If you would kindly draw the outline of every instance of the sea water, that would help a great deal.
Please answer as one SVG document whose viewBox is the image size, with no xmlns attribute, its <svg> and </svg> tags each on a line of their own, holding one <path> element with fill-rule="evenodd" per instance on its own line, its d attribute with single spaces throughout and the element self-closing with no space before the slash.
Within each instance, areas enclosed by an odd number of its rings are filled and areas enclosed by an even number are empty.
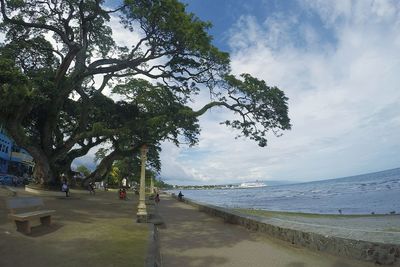
<svg viewBox="0 0 400 267">
<path fill-rule="evenodd" d="M 331 214 L 338 214 L 340 209 L 341 214 L 387 214 L 393 212 L 400 213 L 400 168 L 395 169 L 355 176 L 321 181 L 275 186 L 270 186 L 259 188 L 237 189 L 192 190 L 183 190 L 185 197 L 201 202 L 223 207 L 232 208 L 259 209 L 265 210 Z M 180 191 L 173 190 L 172 192 L 176 193 Z"/>
</svg>

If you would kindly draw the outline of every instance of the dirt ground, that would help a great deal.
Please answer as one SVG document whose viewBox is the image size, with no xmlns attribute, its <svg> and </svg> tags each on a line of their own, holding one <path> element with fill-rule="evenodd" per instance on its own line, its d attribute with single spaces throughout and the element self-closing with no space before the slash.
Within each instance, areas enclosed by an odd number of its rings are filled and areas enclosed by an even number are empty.
<svg viewBox="0 0 400 267">
<path fill-rule="evenodd" d="M 18 196 L 38 196 L 43 198 L 46 209 L 55 209 L 56 213 L 52 218 L 53 223 L 50 227 L 42 226 L 38 221 L 32 229 L 32 234 L 26 235 L 16 231 L 15 223 L 7 218 L 8 211 L 5 205 L 5 199 L 11 195 L 4 188 L 0 188 L 0 267 L 19 266 L 39 267 L 48 266 L 66 266 L 70 267 L 89 266 L 144 266 L 148 246 L 149 228 L 147 224 L 136 224 L 137 198 L 133 196 L 132 192 L 128 193 L 128 200 L 119 200 L 116 192 L 97 192 L 95 196 L 91 196 L 87 191 L 74 191 L 68 199 L 63 192 L 55 196 L 35 195 L 26 193 L 22 189 L 18 189 Z"/>
</svg>

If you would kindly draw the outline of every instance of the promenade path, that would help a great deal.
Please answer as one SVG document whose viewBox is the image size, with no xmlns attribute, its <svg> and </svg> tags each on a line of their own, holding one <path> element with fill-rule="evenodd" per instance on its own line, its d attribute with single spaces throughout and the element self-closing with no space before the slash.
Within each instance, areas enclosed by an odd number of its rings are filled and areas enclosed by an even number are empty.
<svg viewBox="0 0 400 267">
<path fill-rule="evenodd" d="M 158 213 L 166 224 L 159 229 L 159 236 L 162 262 L 164 267 L 174 267 L 178 266 L 193 267 L 210 267 L 214 266 L 247 267 L 368 267 L 377 266 L 371 263 L 349 260 L 318 252 L 311 251 L 304 248 L 295 247 L 288 243 L 274 239 L 262 234 L 250 231 L 241 226 L 225 223 L 222 219 L 210 216 L 189 205 L 177 201 L 164 194 L 158 207 Z"/>
</svg>

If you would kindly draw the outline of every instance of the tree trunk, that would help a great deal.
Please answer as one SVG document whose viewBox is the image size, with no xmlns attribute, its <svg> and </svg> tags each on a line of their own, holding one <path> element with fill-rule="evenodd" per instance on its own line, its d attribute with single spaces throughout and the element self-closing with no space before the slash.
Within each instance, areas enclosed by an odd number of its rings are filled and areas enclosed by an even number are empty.
<svg viewBox="0 0 400 267">
<path fill-rule="evenodd" d="M 42 149 L 38 146 L 32 145 L 27 142 L 25 137 L 23 133 L 22 127 L 20 125 L 18 120 L 15 117 L 14 120 L 10 120 L 6 128 L 8 133 L 14 140 L 17 144 L 26 149 L 33 158 L 35 162 L 34 173 L 34 177 L 38 180 L 41 185 L 55 185 L 57 181 L 55 175 L 57 174 L 51 166 L 48 157 Z"/>
<path fill-rule="evenodd" d="M 94 171 L 83 180 L 82 185 L 85 186 L 87 185 L 89 180 L 98 181 L 99 181 L 110 172 L 113 164 L 115 160 L 122 159 L 124 155 L 124 153 L 120 151 L 115 150 L 101 160 L 95 171 Z"/>
<path fill-rule="evenodd" d="M 54 171 L 52 169 L 46 156 L 42 155 L 36 155 L 31 155 L 33 156 L 35 161 L 34 176 L 39 182 L 40 184 L 45 186 L 47 185 L 51 186 L 52 185 L 56 185 L 57 181 Z"/>
</svg>

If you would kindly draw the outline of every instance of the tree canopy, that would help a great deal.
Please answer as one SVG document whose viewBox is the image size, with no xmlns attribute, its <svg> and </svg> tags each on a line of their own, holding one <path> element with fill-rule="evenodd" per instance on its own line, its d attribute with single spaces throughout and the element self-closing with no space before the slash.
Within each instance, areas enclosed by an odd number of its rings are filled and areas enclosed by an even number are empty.
<svg viewBox="0 0 400 267">
<path fill-rule="evenodd" d="M 77 167 L 76 170 L 76 171 L 81 173 L 85 176 L 88 176 L 90 174 L 90 170 L 84 165 L 81 165 Z"/>
<path fill-rule="evenodd" d="M 212 26 L 185 10 L 185 5 L 176 0 L 126 0 L 118 7 L 112 10 L 107 8 L 104 0 L 67 0 L 63 1 L 43 0 L 0 0 L 2 23 L 0 29 L 6 33 L 6 40 L 0 47 L 0 118 L 11 137 L 34 157 L 36 164 L 34 175 L 44 183 L 54 183 L 61 172 L 69 172 L 73 159 L 87 154 L 90 149 L 102 145 L 108 149 L 91 178 L 97 179 L 110 171 L 114 161 L 136 154 L 141 145 L 149 144 L 156 155 L 159 151 L 159 143 L 164 140 L 169 140 L 177 144 L 184 142 L 190 145 L 197 144 L 200 128 L 197 118 L 213 107 L 222 106 L 235 113 L 237 118 L 222 123 L 237 130 L 239 134 L 254 140 L 264 147 L 267 143 L 267 131 L 273 131 L 276 135 L 291 127 L 288 113 L 287 98 L 279 88 L 270 86 L 246 73 L 237 78 L 230 73 L 229 55 L 212 45 L 212 38 L 206 31 Z M 127 46 L 122 46 L 114 41 L 111 18 L 138 39 Z M 209 90 L 211 102 L 198 110 L 193 110 L 188 104 L 200 90 Z M 113 95 L 107 93 L 111 87 Z M 154 156 L 154 164 L 158 157 Z"/>
</svg>

